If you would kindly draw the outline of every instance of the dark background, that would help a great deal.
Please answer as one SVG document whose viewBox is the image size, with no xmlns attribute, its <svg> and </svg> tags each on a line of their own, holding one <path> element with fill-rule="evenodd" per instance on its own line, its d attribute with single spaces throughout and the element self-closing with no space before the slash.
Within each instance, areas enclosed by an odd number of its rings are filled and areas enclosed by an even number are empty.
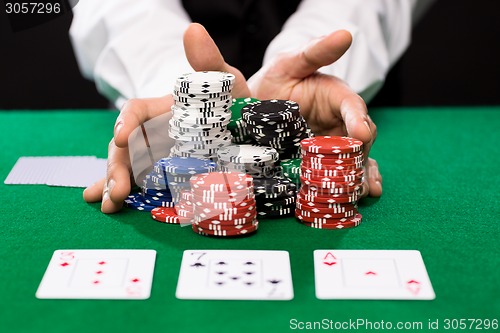
<svg viewBox="0 0 500 333">
<path fill-rule="evenodd" d="M 500 105 L 500 25 L 499 21 L 500 0 L 479 0 L 475 1 L 459 0 L 438 0 L 414 30 L 412 44 L 404 56 L 391 72 L 383 89 L 371 104 L 388 106 L 457 105 Z M 109 106 L 108 102 L 97 93 L 93 83 L 83 79 L 79 72 L 68 37 L 68 31 L 72 17 L 69 13 L 37 27 L 12 33 L 2 7 L 0 14 L 0 109 L 104 108 Z"/>
</svg>

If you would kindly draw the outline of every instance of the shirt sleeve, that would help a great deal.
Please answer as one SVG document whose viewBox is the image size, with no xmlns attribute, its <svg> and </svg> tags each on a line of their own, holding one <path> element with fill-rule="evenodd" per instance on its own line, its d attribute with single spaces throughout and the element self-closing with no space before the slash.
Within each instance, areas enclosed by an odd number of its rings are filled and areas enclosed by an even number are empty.
<svg viewBox="0 0 500 333">
<path fill-rule="evenodd" d="M 270 44 L 266 51 L 264 59 L 264 65 L 270 62 L 279 54 L 285 52 L 296 51 L 315 38 L 326 35 L 334 31 L 342 29 L 348 30 L 353 35 L 353 42 L 350 48 L 343 57 L 333 64 L 319 69 L 320 72 L 336 76 L 344 80 L 367 101 L 371 100 L 383 84 L 386 75 L 394 63 L 399 59 L 410 43 L 412 25 L 421 15 L 433 0 L 303 0 L 296 12 L 287 21 L 282 30 Z"/>
<path fill-rule="evenodd" d="M 82 74 L 87 78 L 95 81 L 98 91 L 112 101 L 119 108 L 126 99 L 152 97 L 164 95 L 172 91 L 172 85 L 179 73 L 188 72 L 192 70 L 185 57 L 183 45 L 183 34 L 191 20 L 183 8 L 180 0 L 85 0 L 78 3 L 74 9 L 74 17 L 70 30 L 70 36 Z"/>
</svg>

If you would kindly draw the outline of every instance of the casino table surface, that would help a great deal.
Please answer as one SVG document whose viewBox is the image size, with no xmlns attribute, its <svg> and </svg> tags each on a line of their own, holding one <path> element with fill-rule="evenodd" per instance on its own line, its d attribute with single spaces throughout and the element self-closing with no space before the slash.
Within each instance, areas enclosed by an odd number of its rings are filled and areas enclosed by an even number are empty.
<svg viewBox="0 0 500 333">
<path fill-rule="evenodd" d="M 202 237 L 188 228 L 154 222 L 147 213 L 125 209 L 115 215 L 101 214 L 99 204 L 87 204 L 82 199 L 82 189 L 52 187 L 41 185 L 1 185 L 0 221 L 1 263 L 0 332 L 284 332 L 298 328 L 290 324 L 328 320 L 347 322 L 362 319 L 373 322 L 422 322 L 425 331 L 430 320 L 443 325 L 445 319 L 500 319 L 499 182 L 500 148 L 500 107 L 461 107 L 457 108 L 382 108 L 370 110 L 380 133 L 370 155 L 378 161 L 384 180 L 384 194 L 380 199 L 366 198 L 359 204 L 364 221 L 359 227 L 348 230 L 316 230 L 302 225 L 293 218 L 262 220 L 258 232 L 251 237 L 226 239 Z M 421 252 L 436 294 L 434 301 L 388 301 L 320 300 L 315 297 L 312 255 L 315 249 L 415 249 Z M 287 250 L 290 254 L 295 297 L 290 301 L 201 301 L 176 299 L 175 292 L 182 254 L 185 249 L 242 249 Z M 151 297 L 147 300 L 38 300 L 34 295 L 55 249 L 156 249 L 157 257 Z M 77 110 L 37 111 L 0 111 L 1 154 L 0 175 L 4 180 L 19 156 L 60 156 L 93 155 L 105 157 L 117 112 L 101 110 Z"/>
</svg>

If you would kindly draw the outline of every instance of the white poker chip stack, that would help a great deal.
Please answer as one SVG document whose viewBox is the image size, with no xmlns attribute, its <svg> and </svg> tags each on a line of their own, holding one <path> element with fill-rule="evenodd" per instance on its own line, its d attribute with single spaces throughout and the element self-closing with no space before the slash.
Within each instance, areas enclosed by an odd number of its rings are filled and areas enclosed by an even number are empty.
<svg viewBox="0 0 500 333">
<path fill-rule="evenodd" d="M 170 155 L 178 157 L 191 157 L 216 160 L 218 149 L 231 145 L 232 136 L 227 126 L 231 120 L 231 112 L 232 98 L 231 93 L 234 83 L 235 76 L 226 72 L 205 71 L 185 74 L 177 78 L 173 94 L 175 103 L 171 108 L 173 115 L 169 123 L 169 137 L 175 140 L 175 144 L 171 150 Z"/>
</svg>

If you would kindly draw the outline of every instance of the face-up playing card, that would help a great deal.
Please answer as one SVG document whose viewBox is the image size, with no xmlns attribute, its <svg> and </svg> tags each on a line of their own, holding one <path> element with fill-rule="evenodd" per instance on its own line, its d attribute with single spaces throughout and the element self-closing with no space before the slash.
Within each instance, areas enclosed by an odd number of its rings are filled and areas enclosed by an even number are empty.
<svg viewBox="0 0 500 333">
<path fill-rule="evenodd" d="M 214 299 L 237 300 L 289 300 L 293 298 L 293 291 L 289 255 L 287 251 L 261 251 L 239 250 L 186 250 L 183 256 L 176 293 L 176 297 L 182 299 Z"/>
<path fill-rule="evenodd" d="M 420 252 L 415 250 L 315 250 L 314 255 L 314 261 L 316 296 L 320 299 L 397 299 L 420 300 L 434 300 L 435 295 Z"/>
<path fill-rule="evenodd" d="M 149 299 L 151 288 L 156 254 L 155 250 L 56 250 L 53 255 L 35 296 L 42 299 Z"/>
</svg>

